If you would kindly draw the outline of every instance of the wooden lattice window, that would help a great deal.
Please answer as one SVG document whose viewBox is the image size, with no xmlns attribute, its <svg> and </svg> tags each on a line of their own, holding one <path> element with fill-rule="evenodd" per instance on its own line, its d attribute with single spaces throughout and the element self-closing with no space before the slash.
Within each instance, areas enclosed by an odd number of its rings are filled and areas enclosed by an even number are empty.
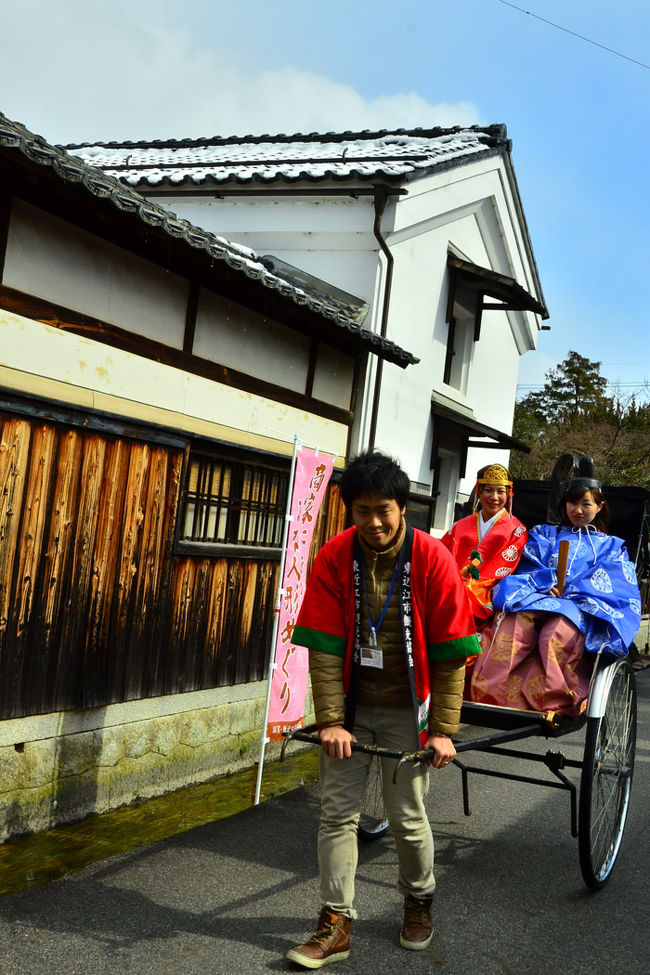
<svg viewBox="0 0 650 975">
<path fill-rule="evenodd" d="M 217 457 L 193 452 L 190 456 L 184 501 L 180 539 L 184 542 L 191 542 L 273 548 L 281 547 L 289 477 L 288 469 Z"/>
</svg>

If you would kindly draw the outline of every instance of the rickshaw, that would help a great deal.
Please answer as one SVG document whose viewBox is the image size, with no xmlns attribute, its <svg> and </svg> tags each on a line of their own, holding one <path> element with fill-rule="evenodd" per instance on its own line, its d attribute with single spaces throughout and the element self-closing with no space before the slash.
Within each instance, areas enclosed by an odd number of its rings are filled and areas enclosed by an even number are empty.
<svg viewBox="0 0 650 975">
<path fill-rule="evenodd" d="M 601 889 L 612 873 L 619 851 L 630 802 L 636 742 L 637 704 L 635 674 L 629 657 L 607 658 L 598 653 L 593 669 L 586 705 L 578 719 L 551 712 L 526 711 L 467 701 L 462 702 L 460 733 L 453 738 L 457 754 L 452 763 L 460 770 L 464 813 L 470 816 L 469 787 L 470 773 L 558 789 L 569 793 L 571 835 L 578 840 L 579 863 L 585 884 L 593 891 Z M 648 607 L 650 492 L 632 487 L 617 489 L 625 495 L 619 509 L 612 505 L 612 529 L 625 539 L 636 570 L 645 613 Z M 381 836 L 389 829 L 383 808 L 380 758 L 395 759 L 395 778 L 404 763 L 426 762 L 432 753 L 424 751 L 402 753 L 383 748 L 354 744 L 352 748 L 375 756 L 371 762 L 358 831 L 360 838 L 367 840 Z M 531 508 L 524 522 L 530 528 L 551 513 L 569 478 L 587 471 L 593 463 L 590 459 L 563 455 L 555 466 L 552 483 L 534 481 L 536 492 L 520 488 L 533 482 L 516 483 L 517 497 Z M 557 739 L 585 730 L 583 757 L 581 761 L 565 757 L 561 751 L 547 750 L 545 754 L 522 748 L 505 747 L 535 738 Z M 472 752 L 543 764 L 550 774 L 544 779 L 482 765 L 468 765 L 461 756 Z M 289 741 L 298 740 L 320 744 L 315 725 L 287 734 L 282 753 Z M 564 772 L 569 769 L 580 770 L 579 787 Z M 607 488 L 608 498 L 618 490 Z M 558 579 L 563 571 L 558 564 Z"/>
<path fill-rule="evenodd" d="M 560 789 L 569 793 L 571 833 L 577 839 L 581 872 L 586 885 L 594 891 L 603 888 L 616 862 L 628 812 L 634 767 L 637 707 L 635 674 L 628 658 L 619 658 L 610 662 L 599 657 L 594 668 L 586 708 L 577 720 L 553 713 L 525 711 L 465 701 L 461 711 L 461 730 L 454 740 L 457 754 L 453 762 L 461 771 L 464 814 L 470 816 L 469 773 Z M 352 749 L 372 755 L 359 827 L 359 838 L 369 840 L 382 836 L 388 829 L 382 799 L 380 759 L 395 759 L 395 779 L 404 764 L 428 761 L 431 751 L 400 752 L 378 747 L 354 744 Z M 586 726 L 583 761 L 567 758 L 562 752 L 549 750 L 544 753 L 506 746 L 532 738 L 556 739 L 579 731 Z M 465 763 L 462 756 L 471 751 L 543 764 L 552 777 L 542 778 Z M 286 734 L 281 755 L 290 741 L 299 741 L 321 744 L 314 725 Z M 579 787 L 564 774 L 566 769 L 580 769 Z M 481 729 L 483 733 L 476 735 L 473 729 Z"/>
</svg>

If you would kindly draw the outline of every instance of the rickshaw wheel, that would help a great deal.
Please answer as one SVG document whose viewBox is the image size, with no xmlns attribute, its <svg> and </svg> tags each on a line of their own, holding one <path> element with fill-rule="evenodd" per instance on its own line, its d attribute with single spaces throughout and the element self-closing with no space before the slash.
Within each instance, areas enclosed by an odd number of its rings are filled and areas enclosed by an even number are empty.
<svg viewBox="0 0 650 975">
<path fill-rule="evenodd" d="M 376 839 L 384 835 L 388 829 L 388 820 L 385 812 L 383 800 L 382 775 L 382 768 L 380 758 L 375 755 L 371 760 L 367 777 L 363 803 L 358 828 L 358 834 L 360 838 L 367 841 Z"/>
<path fill-rule="evenodd" d="M 580 865 L 585 884 L 593 890 L 602 889 L 615 864 L 626 821 L 632 782 L 635 750 L 637 710 L 635 676 L 629 661 L 623 658 L 610 665 L 616 668 L 609 690 L 602 717 L 588 717 L 580 790 L 578 838 Z"/>
</svg>

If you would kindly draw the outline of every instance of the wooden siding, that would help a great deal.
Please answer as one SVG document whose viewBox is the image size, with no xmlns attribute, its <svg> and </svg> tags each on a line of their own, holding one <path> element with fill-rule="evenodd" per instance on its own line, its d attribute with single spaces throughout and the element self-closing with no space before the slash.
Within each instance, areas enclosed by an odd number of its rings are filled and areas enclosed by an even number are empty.
<svg viewBox="0 0 650 975">
<path fill-rule="evenodd" d="M 0 719 L 85 707 L 258 680 L 265 676 L 278 571 L 278 560 L 223 558 L 172 554 L 184 455 L 182 449 L 0 414 Z M 329 505 L 321 515 L 316 546 L 342 526 L 342 510 L 336 487 L 332 487 Z"/>
</svg>

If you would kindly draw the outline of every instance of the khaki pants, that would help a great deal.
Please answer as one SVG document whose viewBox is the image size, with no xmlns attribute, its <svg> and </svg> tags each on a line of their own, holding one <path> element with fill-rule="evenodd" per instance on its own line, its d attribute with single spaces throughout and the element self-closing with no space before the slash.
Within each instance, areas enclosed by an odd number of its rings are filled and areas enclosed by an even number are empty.
<svg viewBox="0 0 650 975">
<path fill-rule="evenodd" d="M 357 825 L 371 756 L 354 751 L 350 759 L 328 759 L 321 751 L 320 766 L 322 798 L 318 845 L 322 905 L 353 917 L 354 885 L 358 854 Z M 433 870 L 433 838 L 423 802 L 428 788 L 428 770 L 425 766 L 402 767 L 397 784 L 393 785 L 394 759 L 382 759 L 384 802 L 395 844 L 399 863 L 398 888 L 404 896 L 409 893 L 417 897 L 431 896 L 435 885 Z M 361 744 L 373 744 L 398 750 L 410 751 L 419 748 L 412 709 L 358 706 L 353 733 Z"/>
</svg>

